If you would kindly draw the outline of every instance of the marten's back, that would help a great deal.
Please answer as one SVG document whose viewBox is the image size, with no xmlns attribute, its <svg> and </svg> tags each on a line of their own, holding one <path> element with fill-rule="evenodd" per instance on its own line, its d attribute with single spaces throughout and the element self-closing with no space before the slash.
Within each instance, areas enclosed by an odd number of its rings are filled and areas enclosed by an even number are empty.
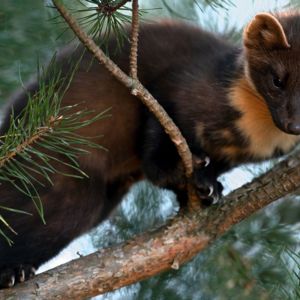
<svg viewBox="0 0 300 300">
<path fill-rule="evenodd" d="M 139 156 L 141 142 L 146 110 L 137 98 L 132 96 L 129 90 L 121 84 L 101 65 L 86 51 L 84 56 L 66 94 L 63 98 L 62 105 L 72 105 L 80 103 L 84 107 L 97 113 L 110 108 L 110 117 L 96 122 L 87 127 L 80 129 L 79 133 L 85 136 L 103 136 L 96 141 L 107 149 L 107 153 L 101 150 L 93 150 L 91 155 L 80 158 L 82 167 L 86 172 L 90 168 L 95 171 L 100 172 L 109 180 L 129 172 L 139 171 Z M 199 67 L 199 77 L 208 76 L 208 72 L 214 72 L 214 61 L 223 56 L 226 51 L 231 51 L 232 47 L 225 41 L 192 25 L 168 21 L 163 23 L 144 24 L 140 30 L 138 58 L 138 75 L 142 83 L 151 91 L 155 92 L 159 81 L 169 75 L 171 69 L 188 72 L 189 68 Z M 120 51 L 116 50 L 116 41 L 112 38 L 109 49 L 112 59 L 128 74 L 130 44 L 127 41 Z M 82 54 L 83 48 L 79 46 L 74 53 L 73 46 L 62 50 L 57 59 L 58 63 L 62 68 L 63 73 L 67 73 Z M 13 99 L 14 111 L 16 115 L 20 112 L 27 100 L 26 93 L 20 93 Z M 8 125 L 9 118 L 7 113 L 1 132 L 4 133 Z M 37 87 L 37 83 L 32 83 L 29 87 L 29 92 L 34 93 Z"/>
<path fill-rule="evenodd" d="M 54 256 L 74 238 L 93 227 L 106 218 L 117 205 L 133 183 L 143 178 L 146 172 L 142 163 L 145 140 L 145 126 L 149 132 L 157 130 L 148 125 L 148 120 L 151 116 L 139 100 L 132 96 L 129 90 L 116 81 L 111 74 L 86 51 L 62 101 L 62 106 L 79 104 L 78 109 L 82 108 L 99 113 L 110 108 L 109 116 L 76 131 L 84 137 L 97 137 L 92 140 L 107 149 L 90 149 L 90 154 L 78 157 L 80 167 L 89 177 L 80 179 L 65 176 L 59 173 L 50 175 L 54 185 L 39 189 L 44 209 L 47 226 L 43 224 L 31 200 L 11 185 L 3 182 L 0 186 L 1 206 L 17 208 L 28 212 L 33 215 L 22 215 L 4 211 L 2 215 L 18 234 L 14 235 L 1 223 L 0 229 L 13 239 L 14 245 L 10 248 L 5 240 L 0 238 L 0 288 L 12 286 L 15 282 L 27 280 L 40 265 Z M 200 73 L 211 68 L 208 61 L 219 55 L 218 48 L 223 42 L 209 34 L 186 24 L 167 23 L 143 25 L 140 32 L 138 62 L 138 72 L 140 80 L 155 95 L 160 82 L 171 74 L 170 70 L 174 68 L 182 72 L 188 71 L 191 65 L 196 63 L 204 68 Z M 2 136 L 8 130 L 12 106 L 16 116 L 20 113 L 28 101 L 28 95 L 37 92 L 38 84 L 33 81 L 27 89 L 15 95 L 8 105 L 0 131 Z M 71 46 L 61 51 L 57 58 L 58 65 L 62 68 L 62 75 L 67 74 L 82 53 L 83 47 L 76 48 L 75 54 Z M 111 58 L 128 74 L 130 44 L 127 42 L 121 52 L 114 54 L 116 43 L 113 39 L 110 43 Z M 57 168 L 63 173 L 69 173 L 68 167 L 60 164 Z M 159 138 L 169 141 L 163 134 L 159 134 Z M 150 143 L 159 146 L 159 140 Z M 158 172 L 156 177 L 164 179 Z M 56 154 L 58 160 L 64 159 Z M 151 159 L 148 165 L 152 166 Z"/>
</svg>

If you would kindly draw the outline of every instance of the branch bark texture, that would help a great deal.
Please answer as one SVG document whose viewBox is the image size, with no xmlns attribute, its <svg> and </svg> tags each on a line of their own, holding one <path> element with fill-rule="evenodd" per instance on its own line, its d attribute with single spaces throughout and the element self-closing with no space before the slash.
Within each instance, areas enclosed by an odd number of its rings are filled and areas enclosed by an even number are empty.
<svg viewBox="0 0 300 300">
<path fill-rule="evenodd" d="M 137 69 L 138 71 L 137 57 L 138 59 L 138 44 L 139 24 L 139 7 L 138 0 L 132 0 L 132 16 L 131 37 L 131 41 L 130 62 L 130 75 L 133 80 L 138 80 Z"/>
<path fill-rule="evenodd" d="M 125 86 L 130 89 L 132 94 L 141 100 L 159 121 L 164 128 L 166 132 L 174 143 L 183 162 L 186 172 L 187 177 L 191 177 L 193 170 L 192 159 L 192 155 L 185 139 L 176 125 L 163 108 L 147 89 L 143 86 L 139 80 L 132 78 L 125 73 L 111 60 L 104 53 L 87 34 L 83 31 L 76 21 L 65 8 L 62 4 L 60 0 L 53 0 L 53 3 L 61 15 L 77 37 L 83 44 L 95 57 L 99 62 L 103 64 L 110 73 L 120 82 Z"/>
<path fill-rule="evenodd" d="M 95 253 L 60 266 L 54 269 L 39 275 L 31 281 L 19 285 L 12 289 L 0 292 L 0 299 L 83 299 L 111 291 L 149 277 L 171 268 L 176 269 L 189 260 L 223 234 L 235 224 L 243 220 L 270 203 L 291 193 L 300 187 L 300 153 L 298 152 L 277 165 L 270 171 L 227 196 L 222 204 L 214 206 L 202 211 L 178 216 L 158 231 L 150 232 L 125 243 L 111 248 L 103 249 Z"/>
</svg>

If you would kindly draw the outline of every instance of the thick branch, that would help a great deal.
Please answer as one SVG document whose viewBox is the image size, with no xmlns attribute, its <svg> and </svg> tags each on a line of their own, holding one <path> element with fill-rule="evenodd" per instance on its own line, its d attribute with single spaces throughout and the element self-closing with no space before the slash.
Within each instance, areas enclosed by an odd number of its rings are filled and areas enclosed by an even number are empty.
<svg viewBox="0 0 300 300">
<path fill-rule="evenodd" d="M 187 216 L 181 215 L 176 217 L 166 226 L 155 232 L 149 233 L 117 246 L 99 251 L 95 253 L 60 266 L 54 269 L 39 275 L 34 279 L 9 290 L 0 291 L 0 299 L 47 299 L 82 299 L 111 291 L 149 277 L 171 268 L 176 269 L 206 247 L 234 225 L 270 203 L 291 193 L 300 187 L 300 152 L 281 163 L 265 174 L 232 193 L 224 199 L 224 203 Z"/>
</svg>

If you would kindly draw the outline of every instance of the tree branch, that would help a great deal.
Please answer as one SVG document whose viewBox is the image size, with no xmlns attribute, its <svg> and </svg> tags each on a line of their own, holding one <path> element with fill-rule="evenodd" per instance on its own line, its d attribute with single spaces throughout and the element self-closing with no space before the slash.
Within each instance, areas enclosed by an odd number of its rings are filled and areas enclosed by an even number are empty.
<svg viewBox="0 0 300 300">
<path fill-rule="evenodd" d="M 2 157 L 0 157 L 0 168 L 2 168 L 6 163 L 12 159 L 17 155 L 22 152 L 29 146 L 33 144 L 38 140 L 40 139 L 46 134 L 53 131 L 54 126 L 55 126 L 61 121 L 63 117 L 61 116 L 51 116 L 47 126 L 39 127 L 37 128 L 35 133 L 27 139 L 18 145 L 16 147 L 13 151 L 9 152 L 6 156 Z"/>
<path fill-rule="evenodd" d="M 120 3 L 114 6 L 113 6 L 108 3 L 99 3 L 98 6 L 97 11 L 106 15 L 111 15 L 116 11 L 122 7 L 127 3 L 131 1 L 132 0 L 121 0 Z"/>
<path fill-rule="evenodd" d="M 138 47 L 138 43 L 139 23 L 139 15 L 138 0 L 132 0 L 132 16 L 131 37 L 131 41 L 130 62 L 130 75 L 134 81 L 138 79 L 137 72 L 137 65 Z"/>
<path fill-rule="evenodd" d="M 141 83 L 139 80 L 135 80 L 123 72 L 116 64 L 111 61 L 95 43 L 80 27 L 72 16 L 68 12 L 59 0 L 53 0 L 53 3 L 61 15 L 75 34 L 83 44 L 95 57 L 100 63 L 104 65 L 109 72 L 120 82 L 125 86 L 130 89 L 132 94 L 140 99 L 156 117 L 164 128 L 166 132 L 174 143 L 183 162 L 187 177 L 191 176 L 193 171 L 192 156 L 186 141 L 177 126 L 158 102 Z"/>
<path fill-rule="evenodd" d="M 277 165 L 273 169 L 246 185 L 233 192 L 225 198 L 223 203 L 217 206 L 213 206 L 205 210 L 187 215 L 180 215 L 176 217 L 168 224 L 159 230 L 145 234 L 115 247 L 100 250 L 95 253 L 60 266 L 54 269 L 39 275 L 29 282 L 19 285 L 12 289 L 0 291 L 0 298 L 7 299 L 48 299 L 80 299 L 94 296 L 105 293 L 136 282 L 172 268 L 177 269 L 184 263 L 211 244 L 214 240 L 222 235 L 234 225 L 270 203 L 291 193 L 300 187 L 300 153 L 298 152 Z"/>
<path fill-rule="evenodd" d="M 188 202 L 188 207 L 191 212 L 200 208 L 201 202 L 197 195 L 194 187 L 189 179 L 192 177 L 193 171 L 193 165 L 192 154 L 185 139 L 176 125 L 156 99 L 151 94 L 140 82 L 137 77 L 137 55 L 138 33 L 138 1 L 134 0 L 133 3 L 132 36 L 132 44 L 130 56 L 130 72 L 132 77 L 126 75 L 114 62 L 110 60 L 88 35 L 83 31 L 72 16 L 68 12 L 59 0 L 53 0 L 54 5 L 66 22 L 86 48 L 92 53 L 99 62 L 103 64 L 110 73 L 120 82 L 125 86 L 130 89 L 132 94 L 141 100 L 146 107 L 151 111 L 158 120 L 176 147 L 179 155 L 183 163 L 187 180 Z"/>
</svg>

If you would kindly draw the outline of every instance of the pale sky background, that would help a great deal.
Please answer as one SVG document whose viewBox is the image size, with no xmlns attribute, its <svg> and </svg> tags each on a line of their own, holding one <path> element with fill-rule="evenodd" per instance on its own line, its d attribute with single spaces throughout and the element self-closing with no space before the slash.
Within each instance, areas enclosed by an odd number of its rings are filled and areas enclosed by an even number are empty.
<svg viewBox="0 0 300 300">
<path fill-rule="evenodd" d="M 228 22 L 232 27 L 236 25 L 241 28 L 258 12 L 266 11 L 270 11 L 284 6 L 287 2 L 286 0 L 280 0 L 276 1 L 266 0 L 261 1 L 255 0 L 234 1 L 235 7 L 229 7 L 227 12 L 221 10 L 218 14 L 210 9 L 205 11 L 205 15 L 200 17 L 206 22 L 207 18 L 217 17 L 218 23 L 220 29 Z M 84 236 L 74 241 L 58 256 L 47 263 L 38 270 L 41 272 L 75 258 L 78 258 L 78 253 L 85 255 L 95 251 L 90 238 L 88 235 L 84 235 Z M 253 174 L 243 168 L 239 168 L 226 175 L 223 179 L 226 188 L 225 192 L 235 189 L 253 178 Z M 124 300 L 124 295 L 116 293 L 110 299 L 120 299 Z M 174 9 L 176 9 L 176 1 L 174 1 Z M 176 0 L 180 2 L 185 0 Z M 102 226 L 107 226 L 107 224 L 103 224 Z M 101 296 L 96 299 L 102 299 Z M 148 0 L 149 4 L 152 0 Z M 171 4 L 171 1 L 167 2 Z M 168 204 L 166 204 L 167 208 Z"/>
<path fill-rule="evenodd" d="M 227 12 L 223 11 L 224 10 L 219 10 L 220 19 L 220 23 L 222 26 L 222 22 L 226 17 L 228 20 L 230 25 L 235 26 L 233 25 L 244 26 L 257 12 L 266 12 L 271 11 L 275 9 L 281 8 L 289 2 L 286 0 L 246 0 L 234 1 L 235 6 L 230 6 Z"/>
</svg>

